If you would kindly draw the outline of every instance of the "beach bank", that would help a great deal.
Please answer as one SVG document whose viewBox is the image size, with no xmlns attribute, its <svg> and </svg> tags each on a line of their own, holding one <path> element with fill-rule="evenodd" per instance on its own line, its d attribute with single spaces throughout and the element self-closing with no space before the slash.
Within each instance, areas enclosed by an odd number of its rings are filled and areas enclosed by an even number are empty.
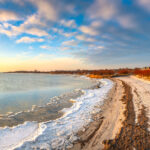
<svg viewBox="0 0 150 150">
<path fill-rule="evenodd" d="M 99 149 L 103 149 L 104 147 L 103 141 L 110 138 L 115 138 L 115 136 L 119 131 L 122 125 L 121 123 L 125 118 L 123 114 L 124 110 L 125 110 L 125 106 L 121 101 L 122 95 L 123 97 L 124 89 L 121 81 L 117 80 L 113 80 L 114 84 L 115 83 L 113 88 L 109 91 L 107 98 L 108 99 L 105 99 L 104 105 L 99 108 L 101 111 L 93 116 L 93 119 L 94 121 L 88 125 L 84 131 L 80 131 L 79 130 L 78 135 L 80 138 L 75 144 L 74 142 L 74 148 L 73 146 L 72 150 L 85 149 L 90 150 Z"/>
<path fill-rule="evenodd" d="M 78 134 L 80 138 L 74 145 L 73 150 L 83 149 L 84 150 L 102 150 L 100 149 L 107 150 L 125 150 L 127 149 L 146 150 L 150 149 L 150 143 L 149 120 L 150 122 L 149 113 L 149 103 L 148 99 L 150 98 L 149 92 L 150 88 L 148 88 L 149 84 L 145 85 L 146 83 L 132 77 L 123 77 L 114 79 L 115 86 L 110 92 L 108 98 L 105 103 L 101 109 L 101 113 L 97 114 L 93 116 L 94 120 L 86 129 L 85 131 L 79 131 Z"/>
</svg>

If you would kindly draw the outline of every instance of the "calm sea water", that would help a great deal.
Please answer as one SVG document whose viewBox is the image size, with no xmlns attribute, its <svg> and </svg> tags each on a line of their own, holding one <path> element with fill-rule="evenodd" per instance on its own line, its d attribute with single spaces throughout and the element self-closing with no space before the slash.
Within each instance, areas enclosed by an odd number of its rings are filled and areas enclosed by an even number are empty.
<svg viewBox="0 0 150 150">
<path fill-rule="evenodd" d="M 70 76 L 71 75 L 60 75 L 40 74 L 13 74 L 1 73 L 0 76 L 0 114 L 4 114 L 10 112 L 17 112 L 30 109 L 32 108 L 32 105 L 42 106 L 49 102 L 52 97 L 56 96 L 73 91 L 74 89 L 81 88 L 85 88 L 89 87 L 93 85 L 93 81 L 82 78 Z"/>
</svg>

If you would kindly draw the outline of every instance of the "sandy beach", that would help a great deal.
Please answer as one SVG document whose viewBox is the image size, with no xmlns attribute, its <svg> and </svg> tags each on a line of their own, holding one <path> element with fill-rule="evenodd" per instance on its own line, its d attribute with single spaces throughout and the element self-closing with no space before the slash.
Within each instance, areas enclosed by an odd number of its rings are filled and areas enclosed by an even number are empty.
<svg viewBox="0 0 150 150">
<path fill-rule="evenodd" d="M 105 104 L 101 108 L 101 112 L 93 116 L 94 121 L 85 128 L 85 130 L 78 131 L 79 140 L 74 143 L 72 150 L 77 150 L 81 149 L 86 150 L 126 150 L 126 149 L 146 150 L 150 149 L 150 129 L 149 131 L 150 123 L 150 104 L 149 100 L 150 96 L 150 83 L 139 79 L 134 77 L 122 77 L 113 79 L 114 83 L 115 83 L 113 89 L 109 92 L 108 97 L 105 101 Z"/>
</svg>

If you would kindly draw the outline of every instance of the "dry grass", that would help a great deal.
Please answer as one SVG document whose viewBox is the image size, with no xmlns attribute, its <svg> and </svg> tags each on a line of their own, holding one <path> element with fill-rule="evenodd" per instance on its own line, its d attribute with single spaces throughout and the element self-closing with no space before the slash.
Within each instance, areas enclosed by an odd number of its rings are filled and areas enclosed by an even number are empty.
<svg viewBox="0 0 150 150">
<path fill-rule="evenodd" d="M 89 74 L 89 75 L 86 76 L 90 78 L 95 78 L 100 79 L 104 77 L 100 75 Z"/>
<path fill-rule="evenodd" d="M 111 78 L 113 76 L 109 75 L 99 75 L 90 74 L 86 75 L 87 77 L 92 78 L 100 79 L 105 78 Z"/>
<path fill-rule="evenodd" d="M 146 80 L 150 81 L 150 76 L 148 77 L 144 76 L 136 75 L 136 77 Z"/>
</svg>

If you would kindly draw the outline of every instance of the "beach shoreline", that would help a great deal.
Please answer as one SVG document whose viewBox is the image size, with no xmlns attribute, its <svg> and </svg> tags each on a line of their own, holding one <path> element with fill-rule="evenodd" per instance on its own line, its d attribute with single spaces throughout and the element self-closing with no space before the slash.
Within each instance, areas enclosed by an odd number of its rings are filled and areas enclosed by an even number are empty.
<svg viewBox="0 0 150 150">
<path fill-rule="evenodd" d="M 2 127 L 0 131 L 4 136 L 0 138 L 0 147 L 3 149 L 11 149 L 11 147 L 16 147 L 16 144 L 21 144 L 21 146 L 16 149 L 21 149 L 27 147 L 33 147 L 33 145 L 36 147 L 40 147 L 41 149 L 41 145 L 47 145 L 46 149 L 68 148 L 72 145 L 72 141 L 76 141 L 77 137 L 76 134 L 79 129 L 85 126 L 92 121 L 92 114 L 94 114 L 98 112 L 98 108 L 94 108 L 96 104 L 97 105 L 102 105 L 103 101 L 106 96 L 108 92 L 112 87 L 113 86 L 113 82 L 107 79 L 100 79 L 94 87 L 87 89 L 84 90 L 84 94 L 80 97 L 76 99 L 72 107 L 63 110 L 65 115 L 59 119 L 57 120 L 42 123 L 40 126 L 46 126 L 42 132 L 43 133 L 37 134 L 35 134 L 40 136 L 35 137 L 34 141 L 30 140 L 30 133 L 32 136 L 32 132 L 38 132 L 38 125 L 36 122 L 30 123 L 31 122 L 27 122 L 24 124 L 20 124 L 19 126 L 7 127 Z M 18 134 L 18 130 L 18 129 L 20 130 L 19 132 L 22 133 L 25 131 L 29 134 L 23 134 L 26 140 L 22 139 L 22 134 Z M 16 138 L 14 142 L 13 141 L 13 134 Z M 47 131 L 49 132 L 49 136 L 47 136 Z M 45 138 L 47 138 L 47 143 L 45 142 Z M 59 142 L 63 142 L 59 145 L 58 144 Z M 6 137 L 7 138 L 7 142 L 5 142 Z M 78 116 L 80 116 L 80 120 Z M 62 130 L 63 127 L 63 132 Z M 36 143 L 34 142 L 37 141 Z"/>
<path fill-rule="evenodd" d="M 120 95 L 120 100 L 122 96 L 124 91 L 123 90 L 121 81 L 115 80 L 113 80 L 114 84 L 113 88 L 110 90 L 108 94 L 106 100 L 105 98 L 104 103 L 101 107 L 100 105 L 100 112 L 97 113 L 93 115 L 93 122 L 86 126 L 84 130 L 80 130 L 77 134 L 79 136 L 79 140 L 75 142 L 73 148 L 69 149 L 71 150 L 88 149 L 86 150 L 95 149 L 103 149 L 104 147 L 103 140 L 116 137 L 115 136 L 117 132 L 118 134 L 119 129 L 122 125 L 121 124 L 121 120 L 124 120 L 123 114 L 124 108 L 125 107 L 120 101 L 116 99 L 119 93 Z M 118 90 L 117 96 L 116 94 L 116 90 Z M 111 125 L 114 124 L 114 126 Z M 107 132 L 106 130 L 107 127 Z M 112 117 L 112 121 L 111 119 Z"/>
<path fill-rule="evenodd" d="M 139 84 L 147 85 L 150 86 L 148 83 L 136 78 L 132 76 L 130 77 L 126 77 L 112 78 L 108 80 L 102 79 L 101 82 L 105 82 L 102 84 L 112 84 L 108 91 L 101 97 L 104 101 L 93 99 L 96 103 L 92 109 L 89 109 L 91 117 L 90 116 L 90 121 L 84 122 L 83 126 L 76 125 L 71 123 L 69 125 L 73 126 L 78 129 L 73 131 L 73 134 L 68 141 L 64 141 L 63 147 L 58 145 L 60 141 L 59 140 L 54 143 L 53 147 L 44 147 L 48 150 L 58 149 L 79 150 L 120 150 L 129 149 L 129 150 L 134 148 L 138 150 L 146 150 L 150 148 L 150 133 L 148 130 L 150 126 L 149 121 L 150 121 L 149 117 L 148 98 L 150 91 L 139 91 L 142 90 L 147 90 Z M 52 123 L 52 127 L 57 124 L 50 122 Z M 96 88 L 101 89 L 101 85 Z M 147 92 L 144 96 L 142 92 Z M 76 114 L 75 118 L 78 118 L 78 115 Z M 64 142 L 70 142 L 68 145 Z M 83 117 L 82 121 L 85 121 Z M 101 91 L 97 91 L 98 93 Z M 88 108 L 88 104 L 86 107 Z M 39 140 L 37 136 L 38 142 Z M 69 141 L 71 138 L 71 142 Z M 21 149 L 23 145 L 19 149 Z"/>
<path fill-rule="evenodd" d="M 111 90 L 108 95 L 108 97 L 105 101 L 103 106 L 101 108 L 102 111 L 98 114 L 94 115 L 93 118 L 94 121 L 90 124 L 88 125 L 84 131 L 79 131 L 78 133 L 79 137 L 80 137 L 78 141 L 75 142 L 73 148 L 69 149 L 72 150 L 80 150 L 78 149 L 87 150 L 109 150 L 130 149 L 134 149 L 132 148 L 139 150 L 143 149 L 144 150 L 150 149 L 150 141 L 149 122 L 148 109 L 146 105 L 142 104 L 138 111 L 138 114 L 137 114 L 135 102 L 135 93 L 133 93 L 133 88 L 131 83 L 129 84 L 128 80 L 126 80 L 131 77 L 126 77 L 128 78 L 116 78 L 112 80 L 115 82 L 115 85 Z M 142 84 L 147 83 L 146 81 Z"/>
</svg>

